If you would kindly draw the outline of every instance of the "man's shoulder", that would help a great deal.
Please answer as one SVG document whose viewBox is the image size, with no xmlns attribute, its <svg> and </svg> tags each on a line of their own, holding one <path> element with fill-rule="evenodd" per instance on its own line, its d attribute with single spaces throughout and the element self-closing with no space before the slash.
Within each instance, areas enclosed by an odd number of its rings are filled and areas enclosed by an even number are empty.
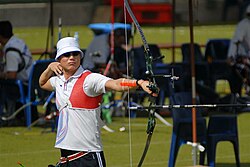
<svg viewBox="0 0 250 167">
<path fill-rule="evenodd" d="M 250 19 L 246 18 L 242 19 L 238 24 L 238 27 L 242 27 L 242 28 L 246 26 L 247 25 L 249 25 L 250 27 Z"/>
<path fill-rule="evenodd" d="M 8 48 L 15 48 L 20 50 L 21 52 L 24 48 L 28 49 L 28 48 L 25 42 L 21 39 L 17 37 L 13 36 L 12 36 L 7 43 L 5 47 Z"/>
</svg>

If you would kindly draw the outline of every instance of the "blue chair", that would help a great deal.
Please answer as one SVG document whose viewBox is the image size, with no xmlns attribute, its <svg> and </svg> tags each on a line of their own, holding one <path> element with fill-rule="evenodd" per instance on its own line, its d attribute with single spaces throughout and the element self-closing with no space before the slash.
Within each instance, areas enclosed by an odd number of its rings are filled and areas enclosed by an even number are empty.
<svg viewBox="0 0 250 167">
<path fill-rule="evenodd" d="M 174 108 L 170 111 L 172 112 L 173 126 L 172 136 L 171 143 L 169 159 L 168 167 L 174 167 L 180 146 L 187 143 L 188 141 L 192 141 L 192 112 L 190 108 L 189 109 L 185 108 Z M 207 140 L 206 132 L 207 128 L 206 127 L 206 119 L 202 117 L 202 110 L 197 110 L 197 142 L 201 144 L 206 150 L 206 138 Z M 192 99 L 191 92 L 178 92 L 170 96 L 170 103 L 173 104 L 181 104 L 179 105 L 187 104 L 191 104 Z M 205 152 L 201 152 L 200 155 L 200 164 L 203 165 L 205 160 Z"/>
<path fill-rule="evenodd" d="M 219 80 L 228 80 L 228 76 L 230 72 L 231 74 L 232 68 L 232 67 L 228 65 L 227 60 L 227 56 L 230 43 L 230 39 L 223 39 L 217 38 L 219 39 L 209 39 L 206 44 L 205 51 L 205 61 L 209 63 L 210 75 L 210 87 L 214 89 L 215 91 L 216 81 Z M 231 92 L 236 93 L 239 91 L 237 90 L 233 90 L 236 88 L 232 88 L 231 91 Z"/>
<path fill-rule="evenodd" d="M 182 66 L 180 65 L 174 64 L 176 65 L 161 63 L 161 62 L 159 63 L 155 63 L 153 67 L 154 76 L 155 74 L 156 76 L 156 82 L 160 90 L 157 100 L 157 104 L 159 105 L 163 105 L 166 97 L 170 97 L 174 92 L 175 91 L 183 91 L 183 84 L 184 86 L 183 79 L 184 79 L 182 71 Z M 180 78 L 177 80 L 172 81 L 170 78 L 171 77 L 163 77 L 163 75 L 172 75 L 172 74 Z"/>
<path fill-rule="evenodd" d="M 182 58 L 182 62 L 185 63 L 190 63 L 191 51 L 190 49 L 191 45 L 190 43 L 183 43 L 181 46 Z M 204 62 L 204 56 L 202 52 L 199 44 L 195 43 L 193 44 L 194 48 L 194 52 L 195 62 L 197 63 Z"/>
<path fill-rule="evenodd" d="M 39 78 L 42 73 L 47 67 L 50 63 L 54 61 L 53 59 L 50 59 L 46 60 L 38 60 L 33 63 L 32 68 L 29 79 L 28 86 L 28 94 L 26 99 L 26 103 L 30 103 L 32 105 L 27 106 L 26 111 L 25 109 L 26 119 L 26 125 L 29 127 L 31 125 L 32 119 L 32 106 L 36 106 L 39 105 L 44 104 L 49 97 L 51 93 L 51 92 L 41 89 L 39 85 Z"/>
<path fill-rule="evenodd" d="M 16 80 L 15 82 L 19 89 L 20 96 L 19 100 L 23 105 L 25 102 L 25 92 L 23 86 L 23 82 L 20 80 Z"/>
<path fill-rule="evenodd" d="M 206 44 L 205 51 L 205 60 L 209 62 L 218 61 L 223 61 L 227 60 L 227 56 L 230 43 L 230 39 L 209 39 Z"/>
<path fill-rule="evenodd" d="M 193 44 L 194 50 L 195 65 L 196 79 L 197 81 L 203 84 L 208 85 L 210 84 L 210 77 L 209 64 L 205 61 L 204 56 L 201 49 L 200 45 L 196 43 Z M 187 76 L 191 77 L 191 47 L 190 49 L 191 45 L 190 43 L 184 43 L 181 45 L 182 57 L 182 61 L 183 69 L 184 69 Z"/>
<path fill-rule="evenodd" d="M 207 152 L 208 166 L 215 167 L 216 147 L 218 143 L 218 142 L 227 141 L 231 142 L 233 144 L 236 162 L 237 167 L 240 167 L 239 148 L 238 132 L 237 123 L 237 116 L 235 115 L 215 115 L 210 117 L 208 125 L 208 129 L 207 138 L 208 136 L 207 143 Z"/>
</svg>

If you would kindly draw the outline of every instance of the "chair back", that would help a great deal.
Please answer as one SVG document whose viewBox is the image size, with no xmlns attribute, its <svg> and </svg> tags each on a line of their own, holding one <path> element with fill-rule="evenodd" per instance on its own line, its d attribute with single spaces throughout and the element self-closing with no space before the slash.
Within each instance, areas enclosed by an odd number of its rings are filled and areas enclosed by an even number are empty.
<svg viewBox="0 0 250 167">
<path fill-rule="evenodd" d="M 205 59 L 207 63 L 208 61 L 210 68 L 210 79 L 211 81 L 209 86 L 215 90 L 217 80 L 228 80 L 229 82 L 228 78 L 230 78 L 230 74 L 233 73 L 234 73 L 232 67 L 227 62 L 227 56 L 230 43 L 230 39 L 209 39 L 206 45 L 205 52 Z M 238 89 L 230 86 L 231 90 L 232 93 L 238 92 Z M 237 83 L 240 79 L 235 79 Z M 236 74 L 236 78 L 238 78 Z"/>
<path fill-rule="evenodd" d="M 192 104 L 192 96 L 191 92 L 187 91 L 188 92 L 178 92 L 174 93 L 171 97 L 170 95 L 170 103 L 173 104 L 185 105 L 186 104 Z M 177 112 L 173 113 L 174 118 L 176 115 L 179 118 L 190 118 L 192 117 L 191 108 L 173 108 L 173 110 L 178 110 Z M 202 110 L 197 108 L 197 109 L 199 112 L 197 112 L 197 116 L 201 117 L 202 115 L 203 114 L 199 111 L 203 111 Z M 198 104 L 199 102 L 199 100 L 197 96 L 196 100 Z"/>
<path fill-rule="evenodd" d="M 205 60 L 209 62 L 215 61 L 226 60 L 227 58 L 228 51 L 230 43 L 230 39 L 209 39 L 206 45 L 205 52 Z"/>
<path fill-rule="evenodd" d="M 154 62 L 155 63 L 162 63 L 163 62 L 162 59 L 157 59 L 158 58 L 162 56 L 160 49 L 156 44 L 149 44 L 149 48 L 151 52 L 154 59 L 156 59 Z M 144 49 L 143 45 L 142 48 Z"/>
<path fill-rule="evenodd" d="M 34 62 L 32 68 L 29 79 L 28 92 L 28 101 L 33 101 L 37 99 L 39 99 L 39 101 L 43 101 L 52 93 L 50 92 L 45 90 L 41 88 L 40 89 L 39 82 L 39 78 L 43 71 L 47 68 L 50 63 L 54 61 L 53 59 L 50 59 L 46 60 L 38 60 Z"/>
<path fill-rule="evenodd" d="M 171 96 L 170 97 L 170 103 L 174 105 L 180 104 L 178 105 L 191 104 L 192 102 L 192 97 L 190 92 L 177 92 Z M 193 117 L 191 115 L 191 109 L 189 108 L 173 108 L 172 111 L 172 116 L 174 120 L 174 121 L 178 121 L 179 118 L 189 118 Z"/>
<path fill-rule="evenodd" d="M 171 111 L 172 116 L 174 124 L 174 126 L 179 124 L 179 122 L 184 122 L 192 120 L 192 109 L 190 108 L 172 108 Z M 192 104 L 192 96 L 191 92 L 187 91 L 189 92 L 177 92 L 170 96 L 170 104 L 179 105 Z M 196 108 L 196 113 L 197 119 L 201 118 L 203 119 L 202 115 L 203 109 L 201 108 Z M 199 102 L 198 97 L 196 99 L 198 105 Z"/>
<path fill-rule="evenodd" d="M 137 47 L 132 49 L 130 55 L 132 55 L 133 63 L 131 63 L 133 67 L 133 77 L 137 79 L 145 79 L 146 65 L 146 61 L 144 53 L 144 48 L 142 45 L 141 47 Z M 161 54 L 159 47 L 155 44 L 149 44 L 149 48 L 153 57 L 154 60 L 155 58 L 155 61 L 153 61 L 153 64 L 158 63 L 162 63 L 162 60 L 160 59 L 156 59 L 158 58 L 162 55 Z"/>
<path fill-rule="evenodd" d="M 170 77 L 163 77 L 160 75 L 169 75 L 171 72 L 169 68 L 169 65 L 164 63 L 156 63 L 153 67 L 153 69 L 154 75 L 158 75 L 160 77 L 156 77 L 156 81 L 158 85 L 158 87 L 162 90 L 168 90 L 168 86 L 166 86 L 168 83 L 170 79 Z"/>
<path fill-rule="evenodd" d="M 183 63 L 190 63 L 191 51 L 191 44 L 189 43 L 185 43 L 181 45 L 181 48 Z M 195 43 L 193 44 L 194 48 L 194 52 L 195 60 L 196 63 L 200 62 L 204 62 L 204 57 L 199 44 Z"/>
<path fill-rule="evenodd" d="M 164 63 L 155 63 L 153 67 L 153 72 L 156 77 L 155 78 L 158 88 L 159 86 L 160 91 L 157 98 L 156 103 L 159 105 L 163 105 L 166 97 L 169 97 L 170 91 L 171 93 L 170 77 L 163 77 L 163 75 L 169 75 L 171 73 L 169 67 L 169 65 Z"/>
</svg>

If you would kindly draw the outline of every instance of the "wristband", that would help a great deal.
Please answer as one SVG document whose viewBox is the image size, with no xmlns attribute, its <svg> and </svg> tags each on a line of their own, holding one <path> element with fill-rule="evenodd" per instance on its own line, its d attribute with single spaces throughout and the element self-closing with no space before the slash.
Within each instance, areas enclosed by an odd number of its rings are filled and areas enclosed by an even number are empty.
<svg viewBox="0 0 250 167">
<path fill-rule="evenodd" d="M 137 83 L 135 82 L 131 82 L 123 80 L 120 84 L 122 86 L 135 87 L 137 86 Z"/>
</svg>

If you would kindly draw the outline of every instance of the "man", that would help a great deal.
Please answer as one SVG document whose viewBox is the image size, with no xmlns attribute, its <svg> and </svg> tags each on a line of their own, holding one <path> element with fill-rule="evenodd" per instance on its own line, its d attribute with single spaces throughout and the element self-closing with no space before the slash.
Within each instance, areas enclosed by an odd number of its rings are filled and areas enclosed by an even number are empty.
<svg viewBox="0 0 250 167">
<path fill-rule="evenodd" d="M 93 70 L 97 68 L 98 68 L 98 66 L 106 65 L 108 57 L 110 53 L 110 47 L 109 43 L 110 37 L 109 39 L 109 34 L 102 34 L 94 37 L 94 38 L 86 50 L 84 61 L 82 64 L 85 69 Z"/>
<path fill-rule="evenodd" d="M 0 71 L 0 79 L 4 80 L 8 79 L 13 80 L 19 79 L 17 80 L 22 80 L 23 83 L 25 88 L 27 89 L 28 83 L 29 74 L 30 72 L 33 60 L 32 59 L 31 53 L 28 48 L 24 41 L 18 38 L 13 35 L 13 31 L 12 24 L 8 21 L 0 21 L 0 43 L 2 46 L 2 59 L 3 71 Z M 11 87 L 8 85 L 1 84 L 0 87 L 1 91 L 0 98 L 0 110 L 3 110 L 5 104 L 7 107 L 7 116 L 12 115 L 16 108 L 16 102 L 19 97 L 19 91 L 17 87 Z M 4 111 L 0 111 L 0 116 L 1 114 Z"/>
<path fill-rule="evenodd" d="M 246 10 L 246 17 L 240 21 L 237 25 L 234 35 L 231 41 L 228 53 L 228 57 L 230 58 L 231 56 L 234 60 L 238 56 L 245 56 L 250 57 L 250 6 L 249 4 Z"/>
<path fill-rule="evenodd" d="M 88 69 L 92 71 L 95 70 L 96 72 L 100 72 L 102 68 L 105 68 L 110 58 L 111 52 L 111 45 L 110 43 L 111 33 L 106 33 L 102 34 L 96 35 L 86 50 L 85 56 L 84 60 L 82 64 L 83 68 Z M 112 73 L 113 77 L 115 75 L 120 75 L 122 72 L 124 75 L 126 68 L 126 49 L 127 51 L 125 44 L 126 44 L 125 29 L 123 28 L 118 28 L 114 30 L 114 59 L 113 66 L 115 63 L 115 72 Z M 129 31 L 131 30 L 127 30 L 127 39 L 128 43 L 131 35 Z M 121 73 L 119 74 L 114 74 L 116 73 Z"/>
<path fill-rule="evenodd" d="M 237 90 L 234 92 L 241 94 L 241 89 L 242 85 L 244 85 L 246 89 L 247 94 L 249 94 L 250 92 L 249 88 L 250 80 L 250 51 L 250 4 L 246 9 L 246 17 L 240 21 L 237 25 L 234 36 L 233 37 L 230 44 L 228 52 L 228 56 L 230 64 L 234 67 L 235 71 L 229 78 L 230 81 L 232 85 L 231 86 L 232 89 Z"/>
<path fill-rule="evenodd" d="M 50 64 L 40 77 L 39 82 L 41 88 L 51 91 L 56 90 L 56 101 L 59 114 L 58 128 L 55 147 L 60 149 L 61 153 L 61 158 L 58 166 L 63 167 L 97 167 L 106 166 L 100 135 L 100 129 L 103 125 L 102 119 L 100 119 L 102 94 L 109 90 L 120 91 L 125 91 L 131 88 L 136 88 L 140 87 L 145 91 L 154 96 L 158 95 L 149 89 L 149 81 L 139 80 L 139 81 L 122 78 L 114 80 L 98 73 L 92 73 L 88 70 L 84 70 L 80 63 L 84 56 L 79 47 L 79 45 L 75 39 L 71 37 L 66 37 L 58 41 L 57 46 L 56 62 Z"/>
</svg>

